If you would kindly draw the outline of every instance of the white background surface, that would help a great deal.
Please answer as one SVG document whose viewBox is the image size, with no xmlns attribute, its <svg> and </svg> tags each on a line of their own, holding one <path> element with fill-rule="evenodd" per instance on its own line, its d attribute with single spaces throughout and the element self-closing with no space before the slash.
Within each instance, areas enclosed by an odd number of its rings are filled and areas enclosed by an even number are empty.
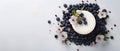
<svg viewBox="0 0 120 51">
<path fill-rule="evenodd" d="M 66 46 L 60 43 L 58 40 L 54 39 L 54 36 L 52 36 L 56 33 L 50 33 L 49 30 L 50 29 L 53 27 L 47 24 L 47 20 L 51 19 L 52 21 L 54 18 L 54 14 L 59 14 L 58 15 L 59 17 L 61 14 L 61 8 L 60 10 L 58 7 L 58 6 L 64 4 L 64 3 L 71 4 L 69 3 L 73 4 L 81 2 L 80 0 L 0 0 L 0 51 L 76 51 L 76 47 L 72 46 Z M 80 51 L 120 51 L 120 19 L 119 13 L 120 9 L 119 3 L 120 1 L 118 0 L 99 0 L 98 3 L 103 8 L 107 8 L 107 9 L 112 11 L 111 16 L 111 18 L 107 21 L 109 21 L 108 25 L 108 29 L 110 29 L 111 26 L 112 28 L 114 23 L 117 24 L 117 28 L 113 28 L 113 30 L 109 33 L 115 37 L 115 39 L 109 42 L 107 46 L 88 47 L 79 47 Z M 93 0 L 89 0 L 91 1 Z"/>
</svg>

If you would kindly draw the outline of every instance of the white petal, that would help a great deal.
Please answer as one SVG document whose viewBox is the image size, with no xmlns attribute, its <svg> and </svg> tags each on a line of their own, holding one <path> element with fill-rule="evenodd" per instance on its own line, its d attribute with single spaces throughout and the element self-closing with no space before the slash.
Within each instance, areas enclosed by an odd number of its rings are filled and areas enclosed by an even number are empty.
<svg viewBox="0 0 120 51">
<path fill-rule="evenodd" d="M 76 10 L 77 13 L 80 14 L 82 13 L 81 10 Z"/>
<path fill-rule="evenodd" d="M 63 29 L 63 28 L 58 25 L 55 26 L 56 30 L 57 33 L 61 33 Z"/>
<path fill-rule="evenodd" d="M 67 32 L 63 32 L 60 34 L 60 38 L 62 41 L 66 40 L 67 36 L 68 38 Z M 63 36 L 64 36 L 64 37 L 63 38 Z"/>
<path fill-rule="evenodd" d="M 102 43 L 104 40 L 104 35 L 97 35 L 96 38 L 96 42 L 98 43 Z M 100 38 L 100 39 L 99 40 L 99 38 Z"/>
</svg>

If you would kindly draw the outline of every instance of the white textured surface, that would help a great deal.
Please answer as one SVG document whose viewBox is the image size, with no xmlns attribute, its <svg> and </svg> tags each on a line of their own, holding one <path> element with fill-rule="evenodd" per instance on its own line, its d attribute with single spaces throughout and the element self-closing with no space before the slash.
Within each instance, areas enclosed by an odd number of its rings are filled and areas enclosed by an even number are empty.
<svg viewBox="0 0 120 51">
<path fill-rule="evenodd" d="M 81 1 L 79 0 L 0 0 L 0 51 L 76 51 L 77 46 L 76 48 L 73 44 L 72 48 L 71 46 L 65 46 L 59 42 L 60 41 L 54 39 L 53 34 L 54 36 L 55 32 L 50 33 L 49 30 L 49 29 L 53 28 L 47 24 L 47 20 L 50 19 L 52 19 L 54 22 L 54 14 L 59 14 L 58 16 L 62 15 L 61 14 L 61 9 L 58 8 L 58 6 L 63 4 L 64 3 L 68 3 L 68 4 L 72 3 L 73 4 L 78 3 Z M 113 25 L 115 22 L 117 25 L 117 27 L 112 31 L 109 33 L 112 34 L 115 38 L 115 39 L 111 41 L 105 46 L 86 47 L 79 47 L 80 49 L 80 51 L 120 51 L 120 19 L 119 14 L 120 8 L 119 4 L 120 0 L 98 0 L 98 2 L 102 7 L 112 11 L 113 12 L 109 15 L 111 16 L 109 20 L 107 21 L 109 21 L 108 25 L 108 29 L 111 29 L 109 28 L 114 26 Z"/>
</svg>

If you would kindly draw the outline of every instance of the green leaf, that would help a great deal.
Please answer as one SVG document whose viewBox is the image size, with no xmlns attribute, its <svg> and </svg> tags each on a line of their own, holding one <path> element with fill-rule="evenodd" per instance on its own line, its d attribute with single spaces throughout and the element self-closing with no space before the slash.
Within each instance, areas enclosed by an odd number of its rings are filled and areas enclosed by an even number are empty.
<svg viewBox="0 0 120 51">
<path fill-rule="evenodd" d="M 72 11 L 72 15 L 76 15 L 76 9 L 73 9 Z"/>
<path fill-rule="evenodd" d="M 106 41 L 110 38 L 105 35 L 104 37 L 104 41 Z"/>
<path fill-rule="evenodd" d="M 67 44 L 67 39 L 62 42 L 65 44 Z"/>
</svg>

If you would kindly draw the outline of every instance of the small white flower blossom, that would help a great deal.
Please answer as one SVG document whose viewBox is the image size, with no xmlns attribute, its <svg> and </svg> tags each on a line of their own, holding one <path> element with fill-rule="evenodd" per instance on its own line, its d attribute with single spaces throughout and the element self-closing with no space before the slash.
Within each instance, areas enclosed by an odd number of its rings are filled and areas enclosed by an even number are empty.
<svg viewBox="0 0 120 51">
<path fill-rule="evenodd" d="M 56 31 L 57 33 L 61 33 L 63 29 L 63 28 L 58 25 L 55 26 L 57 30 Z"/>
<path fill-rule="evenodd" d="M 97 43 L 101 43 L 104 42 L 104 35 L 97 35 L 96 37 L 96 41 Z"/>
<path fill-rule="evenodd" d="M 63 40 L 67 40 L 65 39 L 68 37 L 67 32 L 62 32 L 60 35 L 60 40 L 65 41 Z"/>
<path fill-rule="evenodd" d="M 99 18 L 104 18 L 108 15 L 107 14 L 106 12 L 102 12 L 101 9 L 98 14 Z"/>
</svg>

